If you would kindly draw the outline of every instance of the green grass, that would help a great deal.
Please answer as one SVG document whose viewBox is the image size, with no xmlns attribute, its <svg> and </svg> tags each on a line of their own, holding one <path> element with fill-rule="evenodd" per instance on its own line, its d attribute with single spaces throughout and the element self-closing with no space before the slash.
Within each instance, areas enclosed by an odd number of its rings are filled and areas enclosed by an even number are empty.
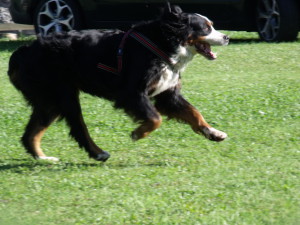
<svg viewBox="0 0 300 225">
<path fill-rule="evenodd" d="M 0 225 L 111 224 L 156 224 L 259 225 L 264 224 L 295 225 L 300 223 L 299 207 L 300 131 L 300 93 L 300 41 L 292 43 L 271 44 L 258 42 L 256 34 L 230 32 L 231 36 L 237 40 L 226 47 L 213 47 L 214 51 L 219 53 L 219 58 L 211 63 L 198 55 L 183 74 L 183 92 L 186 98 L 198 108 L 209 122 L 217 128 L 228 133 L 229 137 L 225 142 L 213 143 L 193 133 L 189 126 L 164 119 L 163 125 L 148 138 L 137 142 L 131 142 L 129 135 L 136 125 L 120 111 L 115 111 L 109 102 L 83 94 L 81 98 L 85 120 L 96 143 L 111 153 L 111 158 L 105 163 L 99 163 L 87 158 L 86 153 L 78 148 L 76 143 L 68 138 L 68 129 L 63 121 L 50 126 L 43 140 L 44 151 L 50 156 L 56 156 L 62 160 L 57 163 L 34 161 L 25 152 L 19 141 L 30 114 L 29 110 L 21 96 L 11 85 L 6 74 L 8 59 L 14 49 L 28 41 L 0 41 L 0 153 Z"/>
</svg>

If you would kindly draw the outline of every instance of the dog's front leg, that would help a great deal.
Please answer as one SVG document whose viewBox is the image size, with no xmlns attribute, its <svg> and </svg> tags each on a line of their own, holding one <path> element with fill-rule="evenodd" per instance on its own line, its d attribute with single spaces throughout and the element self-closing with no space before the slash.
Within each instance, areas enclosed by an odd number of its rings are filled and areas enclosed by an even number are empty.
<svg viewBox="0 0 300 225">
<path fill-rule="evenodd" d="M 149 119 L 142 122 L 140 126 L 133 131 L 131 135 L 132 140 L 136 141 L 137 140 L 141 139 L 147 136 L 153 131 L 159 127 L 160 127 L 162 121 L 160 117 L 156 118 L 149 118 Z"/>
<path fill-rule="evenodd" d="M 123 94 L 122 96 L 116 103 L 116 107 L 124 109 L 126 113 L 132 117 L 135 122 L 140 122 L 140 126 L 137 127 L 131 134 L 132 140 L 136 141 L 143 138 L 147 137 L 151 132 L 160 127 L 161 123 L 162 123 L 162 119 L 160 115 L 152 103 L 147 95 L 142 93 L 132 93 L 127 95 Z"/>
<path fill-rule="evenodd" d="M 156 107 L 162 114 L 166 115 L 170 118 L 174 118 L 182 121 L 189 124 L 192 128 L 194 132 L 204 135 L 208 139 L 214 141 L 223 141 L 227 136 L 227 134 L 212 127 L 206 122 L 204 118 L 199 111 L 186 100 L 183 97 L 179 92 L 179 89 L 175 88 L 175 89 L 166 91 L 157 96 L 156 97 Z"/>
<path fill-rule="evenodd" d="M 212 127 L 206 122 L 200 112 L 199 112 L 192 106 L 189 107 L 191 108 L 187 108 L 187 114 L 181 118 L 183 121 L 187 121 L 191 126 L 194 131 L 195 132 L 203 135 L 208 139 L 210 140 L 219 142 L 225 140 L 223 139 L 227 138 L 227 134 Z M 188 115 L 189 111 L 191 114 L 191 116 Z"/>
</svg>

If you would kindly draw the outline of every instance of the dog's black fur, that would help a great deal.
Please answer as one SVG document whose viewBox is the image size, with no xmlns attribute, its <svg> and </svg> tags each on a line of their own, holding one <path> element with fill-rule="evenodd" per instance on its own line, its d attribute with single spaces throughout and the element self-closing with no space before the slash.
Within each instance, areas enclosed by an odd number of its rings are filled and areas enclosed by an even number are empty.
<svg viewBox="0 0 300 225">
<path fill-rule="evenodd" d="M 167 5 L 163 15 L 157 20 L 142 23 L 134 26 L 133 30 L 141 33 L 158 45 L 160 49 L 171 57 L 177 57 L 177 61 L 171 69 L 165 62 L 132 38 L 127 39 L 124 47 L 123 66 L 121 73 L 116 75 L 100 69 L 96 67 L 98 62 L 117 67 L 116 53 L 124 33 L 120 31 L 100 31 L 96 30 L 82 31 L 76 31 L 39 38 L 29 46 L 23 46 L 13 53 L 10 60 L 8 73 L 11 81 L 18 90 L 20 90 L 32 108 L 33 112 L 22 139 L 22 143 L 30 154 L 36 158 L 46 158 L 40 147 L 40 141 L 45 130 L 55 119 L 62 118 L 66 120 L 70 128 L 70 135 L 88 152 L 89 156 L 97 160 L 104 161 L 109 158 L 109 154 L 98 147 L 90 137 L 82 116 L 79 98 L 80 91 L 113 101 L 116 108 L 122 109 L 141 125 L 133 132 L 132 138 L 137 140 L 146 136 L 152 131 L 160 126 L 161 120 L 160 113 L 190 124 L 195 132 L 204 134 L 207 138 L 217 141 L 223 140 L 226 136 L 208 131 L 211 127 L 206 123 L 200 113 L 184 99 L 180 93 L 180 76 L 178 75 L 177 83 L 155 95 L 151 96 L 157 90 L 157 85 L 167 68 L 174 74 L 180 74 L 181 70 L 192 57 L 186 56 L 181 59 L 178 55 L 178 50 L 180 46 L 192 45 L 200 37 L 204 37 L 211 33 L 209 24 L 205 19 L 194 14 L 183 13 L 180 8 Z M 155 100 L 155 106 L 151 102 L 151 98 Z"/>
</svg>

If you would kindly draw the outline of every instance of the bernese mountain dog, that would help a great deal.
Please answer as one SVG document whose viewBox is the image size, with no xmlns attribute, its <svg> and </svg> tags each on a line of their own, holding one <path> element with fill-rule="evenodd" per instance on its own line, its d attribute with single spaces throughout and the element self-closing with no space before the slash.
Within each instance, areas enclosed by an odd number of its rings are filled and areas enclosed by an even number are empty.
<svg viewBox="0 0 300 225">
<path fill-rule="evenodd" d="M 32 108 L 32 113 L 21 140 L 28 153 L 36 159 L 59 160 L 54 157 L 49 157 L 44 154 L 40 146 L 42 137 L 49 125 L 58 118 L 65 119 L 70 129 L 70 135 L 78 142 L 79 146 L 84 148 L 90 157 L 100 161 L 106 161 L 111 155 L 97 146 L 91 138 L 83 118 L 79 98 L 80 91 L 113 101 L 115 108 L 122 109 L 139 125 L 131 134 L 132 140 L 138 140 L 147 136 L 161 125 L 163 115 L 189 124 L 194 131 L 213 141 L 222 141 L 227 137 L 226 133 L 219 131 L 208 124 L 198 110 L 187 101 L 180 93 L 181 85 L 181 73 L 197 53 L 210 60 L 214 60 L 217 56 L 211 51 L 211 45 L 227 45 L 230 37 L 215 30 L 212 22 L 206 17 L 199 14 L 183 12 L 180 7 L 171 5 L 167 3 L 161 15 L 158 19 L 134 25 L 127 33 L 117 30 L 104 31 L 98 30 L 75 31 L 54 34 L 44 37 L 40 37 L 28 46 L 23 46 L 14 52 L 10 58 L 8 74 L 11 82 L 24 96 Z"/>
</svg>

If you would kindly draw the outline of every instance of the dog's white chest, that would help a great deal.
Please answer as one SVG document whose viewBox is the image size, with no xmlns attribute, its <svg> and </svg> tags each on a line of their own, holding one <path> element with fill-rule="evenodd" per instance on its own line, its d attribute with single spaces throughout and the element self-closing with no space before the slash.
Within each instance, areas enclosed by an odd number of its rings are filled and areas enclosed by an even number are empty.
<svg viewBox="0 0 300 225">
<path fill-rule="evenodd" d="M 183 72 L 186 66 L 192 59 L 195 53 L 193 49 L 189 46 L 183 47 L 184 46 L 179 46 L 176 54 L 171 57 L 171 61 L 173 62 L 173 68 L 166 66 L 166 67 L 162 69 L 162 73 L 160 78 L 156 86 L 154 91 L 151 95 L 151 97 L 155 96 L 169 89 L 174 87 L 178 84 L 180 76 L 180 73 Z"/>
<path fill-rule="evenodd" d="M 167 68 L 165 68 L 162 73 L 160 78 L 152 94 L 151 93 L 151 97 L 155 96 L 171 88 L 176 86 L 178 84 L 179 78 L 179 72 L 174 72 L 171 70 Z"/>
</svg>

